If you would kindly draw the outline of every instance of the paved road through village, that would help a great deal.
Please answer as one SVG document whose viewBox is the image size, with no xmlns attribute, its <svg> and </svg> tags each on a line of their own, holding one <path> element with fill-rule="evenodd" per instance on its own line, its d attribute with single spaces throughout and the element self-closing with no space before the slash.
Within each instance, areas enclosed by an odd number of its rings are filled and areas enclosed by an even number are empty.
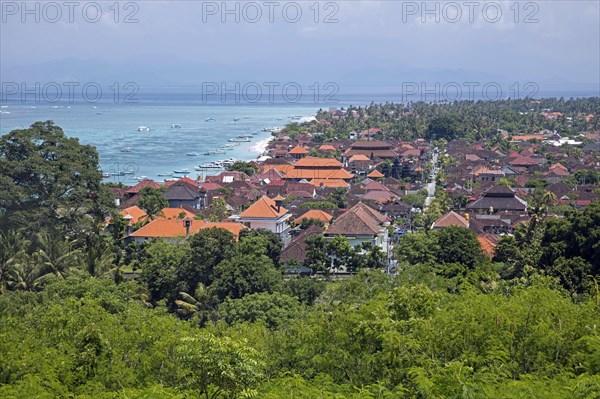
<svg viewBox="0 0 600 399">
<path fill-rule="evenodd" d="M 431 177 L 431 182 L 428 183 L 426 187 L 427 189 L 428 195 L 425 200 L 424 211 L 428 208 L 435 197 L 435 192 L 438 169 L 438 159 L 439 155 L 436 147 L 432 156 L 431 164 L 432 162 Z"/>
</svg>

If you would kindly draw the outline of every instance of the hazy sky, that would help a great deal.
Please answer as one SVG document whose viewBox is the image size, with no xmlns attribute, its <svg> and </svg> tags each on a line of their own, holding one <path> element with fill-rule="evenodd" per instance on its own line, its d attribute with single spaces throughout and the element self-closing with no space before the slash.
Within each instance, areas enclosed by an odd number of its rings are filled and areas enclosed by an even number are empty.
<svg viewBox="0 0 600 399">
<path fill-rule="evenodd" d="M 368 1 L 224 2 L 183 1 L 81 2 L 27 2 L 28 11 L 22 8 L 24 3 L 1 0 L 0 63 L 1 80 L 62 79 L 105 79 L 136 80 L 157 85 L 177 85 L 211 79 L 313 80 L 318 81 L 337 79 L 357 86 L 380 85 L 389 80 L 396 84 L 403 79 L 498 79 L 506 81 L 563 81 L 597 87 L 600 80 L 600 1 L 552 1 L 490 2 L 465 1 L 447 2 Z M 101 16 L 96 6 L 101 5 Z"/>
</svg>

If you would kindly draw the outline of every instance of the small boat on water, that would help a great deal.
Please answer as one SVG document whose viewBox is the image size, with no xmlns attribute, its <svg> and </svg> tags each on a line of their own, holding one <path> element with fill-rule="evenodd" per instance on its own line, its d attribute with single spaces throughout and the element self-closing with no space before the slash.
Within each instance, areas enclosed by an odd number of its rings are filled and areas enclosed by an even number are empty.
<svg viewBox="0 0 600 399">
<path fill-rule="evenodd" d="M 102 174 L 102 178 L 108 178 L 112 175 L 110 173 L 104 172 Z"/>
<path fill-rule="evenodd" d="M 226 150 L 222 149 L 211 149 L 204 153 L 204 155 L 224 154 L 225 152 L 226 154 Z"/>
<path fill-rule="evenodd" d="M 206 117 L 205 122 L 213 122 L 217 120 L 211 117 L 208 118 L 207 119 Z"/>
<path fill-rule="evenodd" d="M 181 128 L 181 125 L 179 124 L 171 124 L 171 128 Z"/>
<path fill-rule="evenodd" d="M 125 153 L 130 153 L 132 152 L 132 148 L 128 146 L 126 147 L 121 148 L 120 152 Z"/>
<path fill-rule="evenodd" d="M 173 173 L 168 173 L 169 172 L 165 173 L 159 173 L 158 176 L 161 177 L 172 177 L 173 175 Z"/>
<path fill-rule="evenodd" d="M 233 158 L 229 158 L 229 159 L 221 161 L 222 165 L 226 167 L 233 165 L 236 161 L 237 163 L 237 159 Z"/>
<path fill-rule="evenodd" d="M 148 180 L 148 177 L 146 176 L 138 176 L 134 177 L 134 179 L 140 182 L 143 181 Z"/>
<path fill-rule="evenodd" d="M 239 143 L 244 142 L 250 142 L 251 140 L 252 139 L 246 136 L 239 136 L 234 138 L 228 139 L 229 142 L 235 142 Z"/>
<path fill-rule="evenodd" d="M 240 120 L 240 118 L 233 118 L 233 121 L 236 122 Z"/>
<path fill-rule="evenodd" d="M 195 157 L 201 155 L 197 152 L 190 152 L 185 154 L 188 156 L 192 156 Z"/>
<path fill-rule="evenodd" d="M 140 126 L 139 126 L 137 130 L 140 132 L 146 132 L 150 131 L 150 128 L 146 126 L 142 126 L 144 125 Z"/>
<path fill-rule="evenodd" d="M 174 173 L 177 174 L 189 174 L 190 172 L 190 170 L 186 168 L 184 169 L 174 170 Z"/>
<path fill-rule="evenodd" d="M 281 131 L 282 129 L 282 127 L 272 126 L 274 127 L 266 127 L 261 130 L 264 132 L 268 132 L 277 133 Z"/>
<path fill-rule="evenodd" d="M 208 169 L 222 169 L 222 165 L 217 164 L 219 163 L 212 162 L 210 163 L 204 163 L 195 168 L 195 170 L 200 171 Z"/>
</svg>

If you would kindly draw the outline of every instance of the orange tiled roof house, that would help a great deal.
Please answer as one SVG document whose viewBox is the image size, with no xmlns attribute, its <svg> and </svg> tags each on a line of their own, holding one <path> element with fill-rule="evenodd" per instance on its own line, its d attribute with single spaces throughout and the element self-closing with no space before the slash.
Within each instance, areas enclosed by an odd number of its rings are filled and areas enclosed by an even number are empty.
<svg viewBox="0 0 600 399">
<path fill-rule="evenodd" d="M 247 225 L 252 229 L 264 228 L 278 234 L 286 247 L 290 240 L 290 233 L 291 227 L 287 221 L 293 216 L 282 205 L 283 197 L 279 196 L 273 199 L 265 195 L 259 199 L 243 212 L 242 212 L 238 221 Z"/>
<path fill-rule="evenodd" d="M 291 169 L 286 172 L 283 178 L 286 180 L 299 181 L 304 179 L 309 180 L 316 179 L 339 180 L 349 180 L 353 178 L 353 175 L 343 168 L 341 163 L 335 159 L 331 158 L 325 158 L 305 157 L 294 164 Z"/>
<path fill-rule="evenodd" d="M 131 234 L 127 238 L 127 242 L 141 243 L 147 240 L 159 238 L 167 241 L 174 242 L 184 239 L 192 235 L 197 233 L 201 230 L 212 228 L 220 228 L 231 232 L 237 239 L 241 231 L 247 228 L 243 224 L 237 223 L 205 222 L 204 220 L 192 219 L 187 217 L 183 219 L 173 219 L 159 218 L 152 221 Z"/>
</svg>

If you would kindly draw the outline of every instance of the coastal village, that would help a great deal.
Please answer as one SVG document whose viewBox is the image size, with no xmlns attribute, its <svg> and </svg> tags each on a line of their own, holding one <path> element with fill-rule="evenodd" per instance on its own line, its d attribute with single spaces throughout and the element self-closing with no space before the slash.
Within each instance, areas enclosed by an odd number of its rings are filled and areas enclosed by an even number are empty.
<svg viewBox="0 0 600 399">
<path fill-rule="evenodd" d="M 0 1 L 0 399 L 600 399 L 600 0 L 558 1 L 287 1 Z"/>
<path fill-rule="evenodd" d="M 266 229 L 278 235 L 284 245 L 280 263 L 289 265 L 288 272 L 312 273 L 306 266 L 307 242 L 312 236 L 321 235 L 327 240 L 344 238 L 352 248 L 377 248 L 384 258 L 383 269 L 393 272 L 395 265 L 392 248 L 403 235 L 417 231 L 455 226 L 468 229 L 475 233 L 484 253 L 493 259 L 495 246 L 503 235 L 512 235 L 518 225 L 539 217 L 560 217 L 570 209 L 581 208 L 600 198 L 600 133 L 586 132 L 573 139 L 547 129 L 531 134 L 498 131 L 495 145 L 484 139 L 472 142 L 461 140 L 395 140 L 388 137 L 384 128 L 376 127 L 348 132 L 347 137 L 323 140 L 318 129 L 336 119 L 348 117 L 347 110 L 332 108 L 322 117 L 312 122 L 312 132 L 289 133 L 288 128 L 274 134 L 261 159 L 249 162 L 245 170 L 228 170 L 212 176 L 184 177 L 176 181 L 158 182 L 146 179 L 131 187 L 111 187 L 127 226 L 126 243 L 139 243 L 153 239 L 175 240 L 184 239 L 204 229 L 222 228 L 238 236 L 245 229 Z M 145 187 L 160 189 L 169 206 L 151 216 L 138 205 Z M 560 112 L 545 112 L 543 116 L 549 120 L 566 117 Z M 588 122 L 598 117 L 590 113 L 582 117 Z M 352 273 L 350 268 L 342 268 L 337 272 Z M 351 118 L 361 117 L 352 111 Z"/>
</svg>

